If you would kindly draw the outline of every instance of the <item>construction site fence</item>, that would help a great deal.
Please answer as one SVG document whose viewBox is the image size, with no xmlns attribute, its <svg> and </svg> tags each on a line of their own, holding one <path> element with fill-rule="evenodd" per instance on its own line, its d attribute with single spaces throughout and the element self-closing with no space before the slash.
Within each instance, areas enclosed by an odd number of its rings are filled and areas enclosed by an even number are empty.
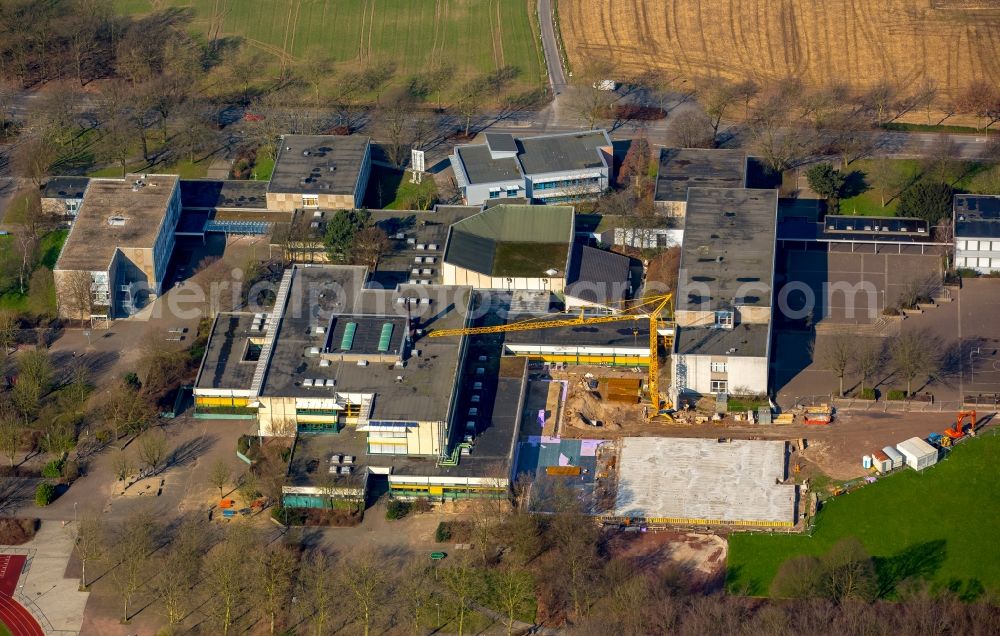
<svg viewBox="0 0 1000 636">
<path fill-rule="evenodd" d="M 967 396 L 965 401 L 953 400 L 867 400 L 851 398 L 837 398 L 830 395 L 796 397 L 792 405 L 800 407 L 829 404 L 840 410 L 880 412 L 952 412 L 965 409 L 994 410 L 1000 410 L 1000 396 Z"/>
<path fill-rule="evenodd" d="M 780 529 L 784 531 L 791 531 L 796 525 L 790 521 L 726 520 L 719 520 L 684 518 L 643 518 L 639 519 L 626 517 L 608 516 L 597 516 L 598 521 L 606 525 L 659 527 L 674 526 L 702 526 L 712 528 L 729 527 L 771 529 Z"/>
</svg>

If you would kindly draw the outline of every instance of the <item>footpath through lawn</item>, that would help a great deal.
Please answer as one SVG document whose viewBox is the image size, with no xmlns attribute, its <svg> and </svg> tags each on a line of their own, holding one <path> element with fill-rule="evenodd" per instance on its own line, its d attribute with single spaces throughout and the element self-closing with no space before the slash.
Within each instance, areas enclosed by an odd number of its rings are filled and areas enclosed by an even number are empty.
<svg viewBox="0 0 1000 636">
<path fill-rule="evenodd" d="M 820 555 L 841 538 L 852 535 L 858 537 L 875 559 L 884 596 L 892 599 L 897 585 L 908 578 L 924 578 L 937 587 L 947 587 L 968 601 L 977 597 L 985 590 L 1000 594 L 1000 553 L 995 544 L 1000 531 L 1000 490 L 997 485 L 1000 468 L 1000 437 L 994 429 L 986 435 L 960 443 L 943 461 L 919 474 L 909 468 L 849 494 L 827 500 L 817 519 L 813 536 L 792 535 L 736 534 L 730 537 L 727 584 L 732 592 L 756 595 L 768 595 L 769 585 L 782 561 L 799 554 Z"/>
</svg>

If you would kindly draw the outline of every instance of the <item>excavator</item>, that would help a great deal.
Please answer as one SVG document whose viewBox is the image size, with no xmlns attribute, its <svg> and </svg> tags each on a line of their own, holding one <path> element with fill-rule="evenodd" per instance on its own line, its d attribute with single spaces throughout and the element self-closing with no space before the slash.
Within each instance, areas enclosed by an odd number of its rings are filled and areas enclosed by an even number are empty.
<svg viewBox="0 0 1000 636">
<path fill-rule="evenodd" d="M 660 399 L 658 386 L 659 366 L 659 341 L 657 329 L 661 324 L 661 315 L 668 306 L 673 297 L 672 293 L 648 297 L 641 302 L 631 304 L 622 313 L 596 316 L 585 316 L 582 311 L 578 316 L 569 317 L 566 313 L 541 316 L 497 326 L 433 330 L 428 333 L 428 337 L 440 337 L 513 332 L 624 321 L 649 320 L 649 347 L 648 390 L 651 407 L 649 413 L 649 419 L 659 418 L 674 421 L 667 411 L 672 406 L 669 402 L 665 403 Z"/>
<path fill-rule="evenodd" d="M 975 410 L 964 410 L 958 412 L 955 427 L 944 430 L 944 435 L 953 440 L 960 439 L 966 435 L 965 429 L 965 420 L 969 419 L 969 429 L 967 434 L 970 436 L 975 436 L 975 431 L 977 423 L 977 414 Z"/>
</svg>

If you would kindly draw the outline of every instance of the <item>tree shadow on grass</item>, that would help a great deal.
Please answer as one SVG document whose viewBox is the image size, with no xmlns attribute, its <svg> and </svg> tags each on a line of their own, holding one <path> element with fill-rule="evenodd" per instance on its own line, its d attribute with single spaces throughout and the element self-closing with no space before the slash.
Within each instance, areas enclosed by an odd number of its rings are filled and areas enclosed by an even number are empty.
<svg viewBox="0 0 1000 636">
<path fill-rule="evenodd" d="M 929 578 L 940 568 L 947 554 L 946 540 L 940 539 L 911 545 L 895 555 L 888 557 L 875 557 L 874 561 L 878 580 L 878 597 L 883 598 L 889 597 L 894 595 L 900 583 L 909 579 L 920 578 Z"/>
<path fill-rule="evenodd" d="M 866 174 L 859 170 L 854 170 L 844 175 L 844 182 L 839 196 L 844 199 L 857 196 L 869 190 L 870 186 L 866 179 Z"/>
<path fill-rule="evenodd" d="M 980 580 L 976 578 L 972 578 L 964 580 L 952 578 L 947 582 L 946 587 L 950 592 L 954 593 L 959 600 L 965 603 L 973 603 L 980 599 L 985 593 L 985 588 Z"/>
</svg>

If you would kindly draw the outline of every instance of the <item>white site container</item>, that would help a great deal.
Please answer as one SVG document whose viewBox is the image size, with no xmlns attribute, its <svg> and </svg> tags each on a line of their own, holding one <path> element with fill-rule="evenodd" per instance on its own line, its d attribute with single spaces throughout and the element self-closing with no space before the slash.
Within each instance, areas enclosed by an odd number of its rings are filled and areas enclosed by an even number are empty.
<svg viewBox="0 0 1000 636">
<path fill-rule="evenodd" d="M 897 469 L 904 466 L 904 457 L 895 447 L 887 446 L 881 450 L 892 460 L 892 469 Z"/>
<path fill-rule="evenodd" d="M 913 437 L 896 445 L 897 450 L 904 456 L 906 465 L 918 471 L 922 470 L 935 464 L 938 458 L 938 453 L 935 448 L 919 437 Z"/>
</svg>

